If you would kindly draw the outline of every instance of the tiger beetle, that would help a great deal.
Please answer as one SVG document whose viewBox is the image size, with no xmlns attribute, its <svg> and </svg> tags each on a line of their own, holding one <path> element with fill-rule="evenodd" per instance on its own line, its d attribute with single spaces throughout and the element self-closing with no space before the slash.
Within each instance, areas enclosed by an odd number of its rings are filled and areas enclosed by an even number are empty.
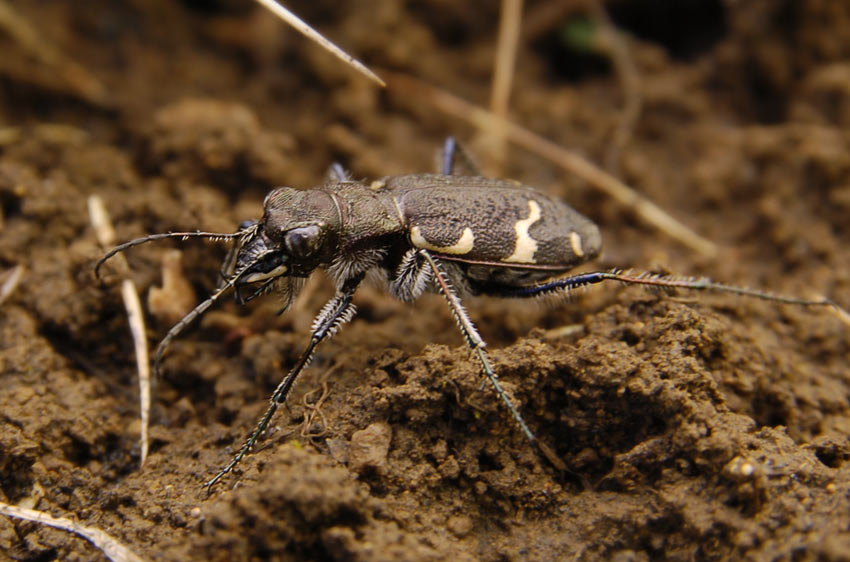
<svg viewBox="0 0 850 562">
<path fill-rule="evenodd" d="M 123 243 L 106 254 L 96 265 L 95 272 L 111 257 L 130 248 L 156 239 L 193 237 L 236 241 L 224 262 L 221 282 L 216 291 L 169 330 L 155 351 L 154 372 L 159 373 L 163 356 L 170 343 L 232 287 L 241 305 L 276 288 L 283 296 L 282 313 L 291 305 L 307 277 L 320 266 L 328 271 L 337 291 L 314 319 L 310 341 L 298 360 L 273 393 L 267 411 L 233 460 L 204 485 L 209 489 L 234 468 L 258 440 L 320 343 L 334 335 L 356 312 L 352 297 L 368 272 L 383 273 L 390 295 L 409 303 L 430 289 L 443 294 L 462 334 L 480 364 L 481 370 L 524 434 L 556 468 L 565 470 L 565 465 L 544 442 L 539 441 L 502 387 L 487 355 L 484 342 L 460 302 L 463 295 L 526 298 L 567 294 L 573 289 L 610 280 L 663 288 L 717 291 L 797 305 L 836 305 L 833 301 L 796 298 L 717 283 L 705 278 L 689 278 L 611 271 L 597 271 L 564 277 L 566 272 L 600 254 L 601 238 L 598 226 L 566 204 L 518 182 L 454 174 L 456 157 L 465 154 L 450 137 L 443 148 L 442 174 L 416 174 L 385 177 L 371 183 L 355 181 L 337 164 L 333 165 L 323 186 L 305 190 L 283 187 L 272 190 L 264 200 L 264 216 L 258 221 L 245 221 L 235 233 L 175 232 L 151 235 Z"/>
</svg>

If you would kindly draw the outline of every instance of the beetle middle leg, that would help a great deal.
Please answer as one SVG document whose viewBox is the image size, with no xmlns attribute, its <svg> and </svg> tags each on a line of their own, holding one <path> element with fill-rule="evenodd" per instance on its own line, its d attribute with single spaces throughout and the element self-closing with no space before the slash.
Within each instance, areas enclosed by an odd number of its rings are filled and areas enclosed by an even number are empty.
<svg viewBox="0 0 850 562">
<path fill-rule="evenodd" d="M 459 159 L 464 169 L 462 173 L 475 176 L 481 176 L 481 171 L 470 154 L 455 138 L 450 136 L 446 138 L 441 155 L 439 170 L 443 175 L 456 175 L 456 167 Z"/>
<path fill-rule="evenodd" d="M 548 446 L 540 441 L 531 430 L 509 396 L 502 387 L 491 365 L 485 349 L 486 344 L 477 331 L 467 314 L 458 296 L 446 277 L 437 260 L 424 250 L 419 250 L 421 254 L 429 264 L 435 283 L 446 299 L 461 331 L 469 346 L 476 355 L 484 373 L 528 440 L 539 449 L 550 462 L 554 466 L 560 470 L 567 470 L 566 466 Z"/>
<path fill-rule="evenodd" d="M 334 162 L 328 169 L 325 175 L 326 179 L 333 181 L 339 182 L 343 182 L 350 181 L 350 175 L 345 169 L 342 164 L 338 162 Z"/>
<path fill-rule="evenodd" d="M 318 345 L 324 340 L 333 336 L 343 324 L 349 321 L 355 314 L 356 308 L 352 303 L 352 297 L 364 276 L 361 274 L 348 280 L 338 292 L 321 310 L 314 321 L 311 338 L 306 348 L 295 365 L 277 387 L 270 399 L 270 404 L 254 431 L 231 462 L 209 481 L 203 487 L 210 488 L 233 469 L 244 457 L 257 441 L 260 435 L 267 427 L 280 405 L 284 403 L 296 379 L 309 364 Z"/>
<path fill-rule="evenodd" d="M 412 302 L 421 296 L 428 287 L 433 277 L 430 266 L 425 260 L 422 250 L 411 249 L 404 254 L 395 272 L 395 277 L 389 282 L 389 291 L 392 296 L 404 302 Z"/>
</svg>

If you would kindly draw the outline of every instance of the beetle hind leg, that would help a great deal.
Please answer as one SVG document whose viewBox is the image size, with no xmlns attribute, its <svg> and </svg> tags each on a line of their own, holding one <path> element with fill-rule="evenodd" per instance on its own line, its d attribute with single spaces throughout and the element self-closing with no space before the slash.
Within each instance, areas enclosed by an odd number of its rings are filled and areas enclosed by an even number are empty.
<svg viewBox="0 0 850 562">
<path fill-rule="evenodd" d="M 645 287 L 668 291 L 679 289 L 728 294 L 792 305 L 807 306 L 824 306 L 832 308 L 840 314 L 845 311 L 835 301 L 825 298 L 817 298 L 811 299 L 779 294 L 716 282 L 704 277 L 687 277 L 646 273 L 634 273 L 615 270 L 591 272 L 553 280 L 542 284 L 522 287 L 501 287 L 487 292 L 488 295 L 509 298 L 524 298 L 568 295 L 574 289 L 607 281 L 614 281 L 629 285 L 641 285 Z"/>
<path fill-rule="evenodd" d="M 458 296 L 441 268 L 440 263 L 426 251 L 419 250 L 431 269 L 435 283 L 446 299 L 461 331 L 467 343 L 477 357 L 483 372 L 493 387 L 499 397 L 506 406 L 523 433 L 529 441 L 539 449 L 551 464 L 560 470 L 568 470 L 563 462 L 546 444 L 542 443 L 530 429 L 511 399 L 502 387 L 491 365 L 485 349 L 486 344 L 479 334 L 469 318 Z"/>
</svg>

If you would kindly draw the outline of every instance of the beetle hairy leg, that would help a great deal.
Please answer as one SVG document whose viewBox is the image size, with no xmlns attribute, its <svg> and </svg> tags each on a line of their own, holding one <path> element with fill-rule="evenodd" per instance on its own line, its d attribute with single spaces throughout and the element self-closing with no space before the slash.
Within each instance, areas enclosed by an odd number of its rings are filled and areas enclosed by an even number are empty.
<svg viewBox="0 0 850 562">
<path fill-rule="evenodd" d="M 426 250 L 419 250 L 431 267 L 435 282 L 446 299 L 462 333 L 469 346 L 476 355 L 484 373 L 522 431 L 528 440 L 540 450 L 550 463 L 558 469 L 564 471 L 567 467 L 551 448 L 541 442 L 531 430 L 509 396 L 502 387 L 491 365 L 485 349 L 486 344 L 478 333 L 468 316 L 455 291 L 451 286 L 436 260 Z"/>
<path fill-rule="evenodd" d="M 345 283 L 341 291 L 324 306 L 315 319 L 313 326 L 313 332 L 309 343 L 296 364 L 281 382 L 271 396 L 269 406 L 250 436 L 232 461 L 220 471 L 210 480 L 203 485 L 204 488 L 210 489 L 232 470 L 245 456 L 255 444 L 261 434 L 268 426 L 280 404 L 284 403 L 294 383 L 303 370 L 307 367 L 312 359 L 316 347 L 324 340 L 334 335 L 342 325 L 352 318 L 356 310 L 352 302 L 353 295 L 363 276 L 362 274 Z"/>
<path fill-rule="evenodd" d="M 632 273 L 615 271 L 591 272 L 554 280 L 543 284 L 526 287 L 512 288 L 503 288 L 492 296 L 523 298 L 565 294 L 577 288 L 606 281 L 614 281 L 663 289 L 681 289 L 731 294 L 785 304 L 805 306 L 825 306 L 833 308 L 840 316 L 848 313 L 837 303 L 827 298 L 809 299 L 785 295 L 715 282 L 708 278 L 684 277 L 646 273 Z"/>
</svg>

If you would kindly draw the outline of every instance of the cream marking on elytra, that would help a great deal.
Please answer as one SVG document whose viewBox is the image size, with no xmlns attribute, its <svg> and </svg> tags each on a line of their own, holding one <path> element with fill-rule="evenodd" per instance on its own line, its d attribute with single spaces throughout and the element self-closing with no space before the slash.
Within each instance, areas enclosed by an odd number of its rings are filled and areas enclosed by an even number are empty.
<svg viewBox="0 0 850 562">
<path fill-rule="evenodd" d="M 410 230 L 410 239 L 415 247 L 444 254 L 462 255 L 468 253 L 473 249 L 474 241 L 474 235 L 472 231 L 469 227 L 464 228 L 461 236 L 457 242 L 449 246 L 437 246 L 427 241 L 422 234 L 419 226 L 413 226 Z"/>
<path fill-rule="evenodd" d="M 515 223 L 516 239 L 516 244 L 514 252 L 508 257 L 503 259 L 502 262 L 525 263 L 535 263 L 534 256 L 538 246 L 536 241 L 529 235 L 529 229 L 541 216 L 540 207 L 538 203 L 532 199 L 528 201 L 530 213 L 529 217 L 525 219 L 519 220 Z"/>
<path fill-rule="evenodd" d="M 570 244 L 573 251 L 576 256 L 580 257 L 584 257 L 585 253 L 582 247 L 582 241 L 580 235 L 576 232 L 572 232 L 570 235 Z"/>
</svg>

